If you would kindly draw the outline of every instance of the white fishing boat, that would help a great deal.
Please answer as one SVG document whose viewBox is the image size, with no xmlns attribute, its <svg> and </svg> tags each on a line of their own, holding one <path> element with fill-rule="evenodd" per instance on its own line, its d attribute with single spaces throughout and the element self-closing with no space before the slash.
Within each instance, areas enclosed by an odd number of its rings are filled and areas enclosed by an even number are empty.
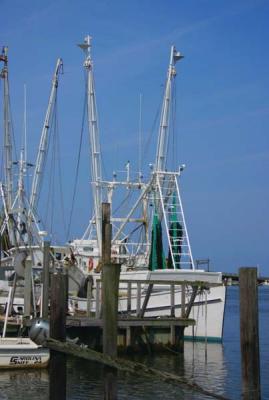
<svg viewBox="0 0 269 400">
<path fill-rule="evenodd" d="M 91 39 L 88 35 L 80 46 L 85 54 L 84 66 L 87 74 L 86 88 L 88 95 L 88 125 L 89 129 L 91 173 L 94 212 L 83 238 L 74 240 L 71 244 L 79 267 L 86 275 L 92 275 L 95 289 L 100 278 L 102 249 L 101 220 L 102 222 L 101 206 L 102 202 L 110 202 L 112 231 L 112 261 L 121 263 L 119 312 L 135 314 L 138 295 L 142 303 L 146 295 L 148 285 L 144 285 L 139 292 L 134 289 L 128 306 L 126 283 L 122 280 L 144 280 L 157 279 L 164 283 L 155 286 L 146 309 L 145 316 L 159 316 L 168 315 L 171 307 L 171 298 L 168 285 L 164 282 L 172 279 L 176 282 L 187 283 L 186 304 L 192 300 L 193 304 L 190 316 L 196 320 L 196 326 L 185 330 L 185 336 L 197 339 L 205 338 L 218 341 L 222 339 L 226 290 L 222 283 L 221 272 L 208 272 L 196 269 L 193 257 L 181 199 L 179 179 L 186 165 L 180 165 L 174 172 L 168 169 L 169 128 L 174 80 L 176 76 L 176 63 L 184 57 L 172 45 L 161 113 L 155 162 L 151 164 L 147 179 L 143 178 L 141 171 L 132 175 L 129 161 L 126 165 L 126 174 L 124 178 L 115 172 L 111 181 L 104 180 L 102 176 L 101 155 L 93 72 L 93 64 L 91 56 Z M 179 284 L 175 292 L 175 316 L 181 316 L 181 289 Z M 74 297 L 74 304 L 86 309 L 86 301 Z M 91 300 L 92 310 L 96 312 L 96 290 Z M 117 202 L 124 203 L 125 209 L 121 214 Z M 126 198 L 132 198 L 132 202 L 126 211 Z M 197 291 L 195 284 L 200 281 L 200 289 Z"/>
<path fill-rule="evenodd" d="M 7 337 L 3 338 L 0 338 L 0 369 L 6 369 L 29 368 L 44 368 L 48 365 L 50 356 L 49 349 L 44 348 L 34 343 L 31 339 L 27 338 L 16 338 Z"/>
<path fill-rule="evenodd" d="M 15 141 L 11 122 L 11 117 L 9 88 L 8 53 L 8 48 L 4 46 L 0 55 L 0 62 L 4 64 L 0 72 L 0 77 L 3 81 L 4 129 L 3 136 L 4 140 L 3 153 L 4 173 L 0 183 L 1 208 L 0 223 L 0 236 L 1 240 L 0 253 L 1 280 L 0 285 L 0 306 L 5 309 L 8 297 L 12 298 L 8 314 L 15 313 L 23 313 L 27 296 L 26 308 L 29 317 L 29 310 L 33 308 L 33 316 L 36 317 L 39 310 L 37 304 L 42 293 L 41 276 L 44 259 L 43 245 L 48 235 L 37 212 L 41 186 L 49 145 L 49 131 L 55 117 L 55 107 L 59 77 L 63 64 L 61 58 L 57 59 L 56 66 L 53 74 L 50 95 L 43 125 L 35 164 L 27 163 L 26 138 L 26 91 L 25 95 L 24 124 L 24 135 L 19 160 L 15 158 L 13 141 Z M 70 256 L 69 246 L 50 245 L 51 268 L 63 267 L 65 258 Z M 78 270 L 71 275 L 73 287 L 77 290 L 85 278 Z M 34 167 L 31 190 L 27 193 L 24 182 L 28 169 Z M 25 288 L 28 284 L 29 295 L 25 296 Z M 26 285 L 25 274 L 28 274 L 28 281 Z"/>
</svg>

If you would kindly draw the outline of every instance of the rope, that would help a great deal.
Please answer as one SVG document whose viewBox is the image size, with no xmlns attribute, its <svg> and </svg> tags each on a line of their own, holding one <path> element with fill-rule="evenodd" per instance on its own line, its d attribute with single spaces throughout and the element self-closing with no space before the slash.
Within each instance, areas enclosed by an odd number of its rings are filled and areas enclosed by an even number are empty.
<svg viewBox="0 0 269 400">
<path fill-rule="evenodd" d="M 150 133 L 145 143 L 145 147 L 142 156 L 142 158 L 145 158 L 147 152 L 150 147 L 150 145 L 152 141 L 153 136 L 155 132 L 157 121 L 159 117 L 161 108 L 162 106 L 162 98 L 163 96 L 161 96 L 161 99 L 158 106 L 155 117 L 153 121 L 152 127 L 151 128 Z M 163 86 L 163 94 L 164 96 L 164 90 L 165 90 Z M 155 159 L 154 160 L 155 162 Z"/>
<path fill-rule="evenodd" d="M 60 145 L 60 141 L 59 128 L 58 119 L 57 117 L 56 126 L 56 150 L 57 154 L 58 166 L 57 170 L 58 170 L 59 190 L 60 199 L 61 209 L 62 219 L 65 236 L 66 236 L 66 227 L 65 212 L 65 208 L 63 192 L 62 177 L 61 159 L 60 152 L 61 147 Z"/>
<path fill-rule="evenodd" d="M 66 240 L 68 240 L 70 233 L 70 229 L 72 221 L 73 214 L 75 201 L 76 197 L 79 170 L 81 154 L 83 135 L 85 122 L 87 99 L 87 85 L 85 85 L 84 103 L 83 108 L 82 121 L 80 133 L 79 149 L 78 154 L 76 168 L 75 176 L 73 193 L 72 198 L 71 208 L 69 221 L 67 229 Z"/>
</svg>

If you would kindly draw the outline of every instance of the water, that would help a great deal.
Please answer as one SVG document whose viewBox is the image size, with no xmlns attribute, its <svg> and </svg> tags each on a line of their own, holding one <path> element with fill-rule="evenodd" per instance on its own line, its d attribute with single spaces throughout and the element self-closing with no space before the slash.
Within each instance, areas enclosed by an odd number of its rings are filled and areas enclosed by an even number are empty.
<svg viewBox="0 0 269 400">
<path fill-rule="evenodd" d="M 185 353 L 183 357 L 172 353 L 152 356 L 137 356 L 133 359 L 164 371 L 170 372 L 194 381 L 204 388 L 232 399 L 241 399 L 241 376 L 239 330 L 239 292 L 238 287 L 229 287 L 228 292 L 224 331 L 224 344 L 212 344 L 194 343 L 189 342 L 185 343 Z M 148 380 L 140 377 L 119 373 L 118 378 L 118 399 L 139 400 L 165 400 L 209 399 L 209 397 L 190 390 L 183 389 L 177 385 L 166 384 L 154 379 Z M 67 400 L 102 399 L 104 395 L 104 378 L 103 369 L 100 365 L 83 360 L 69 357 L 67 364 Z M 8 371 L 0 373 L 0 399 L 24 400 L 26 397 L 32 400 L 49 400 L 49 378 L 47 370 L 35 371 Z M 268 334 L 269 320 L 269 287 L 259 287 L 259 294 L 261 377 L 262 399 L 269 399 L 269 338 Z"/>
</svg>

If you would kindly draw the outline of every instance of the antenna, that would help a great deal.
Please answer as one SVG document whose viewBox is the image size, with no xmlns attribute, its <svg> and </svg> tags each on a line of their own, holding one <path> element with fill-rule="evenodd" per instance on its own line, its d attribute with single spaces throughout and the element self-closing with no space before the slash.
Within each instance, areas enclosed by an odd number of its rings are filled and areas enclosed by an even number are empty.
<svg viewBox="0 0 269 400">
<path fill-rule="evenodd" d="M 141 161 L 142 145 L 142 101 L 143 97 L 142 93 L 140 93 L 139 110 L 139 141 L 138 158 L 138 165 L 139 181 L 141 180 L 142 174 L 141 167 L 142 159 Z"/>
<path fill-rule="evenodd" d="M 27 159 L 27 91 L 26 84 L 24 84 L 24 160 L 26 163 Z"/>
</svg>

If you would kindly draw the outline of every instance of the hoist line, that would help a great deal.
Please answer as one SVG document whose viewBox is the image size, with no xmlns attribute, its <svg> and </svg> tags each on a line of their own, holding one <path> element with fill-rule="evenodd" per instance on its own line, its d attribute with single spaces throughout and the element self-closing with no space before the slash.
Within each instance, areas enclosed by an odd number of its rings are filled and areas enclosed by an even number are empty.
<svg viewBox="0 0 269 400">
<path fill-rule="evenodd" d="M 46 227 L 48 223 L 49 211 L 49 209 L 51 204 L 50 200 L 52 187 L 54 187 L 55 157 L 55 153 L 56 152 L 52 151 L 51 156 L 51 161 L 49 178 L 48 183 L 49 181 L 47 199 L 46 205 L 47 204 L 44 222 Z M 55 125 L 56 111 L 56 107 L 57 97 L 55 97 L 55 101 L 54 101 L 52 117 L 50 121 L 51 123 L 50 125 L 54 127 Z M 55 139 L 55 135 L 52 136 L 51 129 L 49 129 L 48 136 L 48 141 L 47 148 L 49 149 L 50 148 L 51 136 L 53 141 L 53 145 L 55 145 L 54 141 Z M 47 157 L 44 159 L 43 174 L 41 177 L 42 181 L 44 177 L 44 172 L 46 167 Z M 40 196 L 40 192 L 39 190 L 38 197 L 38 201 Z M 52 231 L 51 226 L 49 230 L 51 234 Z M 42 186 L 41 183 L 43 182 L 40 182 L 40 187 Z"/>
<path fill-rule="evenodd" d="M 160 112 L 162 105 L 162 100 L 160 100 L 159 103 L 153 123 L 149 133 L 148 137 L 145 142 L 145 147 L 142 156 L 143 160 L 144 159 L 152 141 L 153 136 L 155 135 L 155 131 L 158 120 L 159 114 L 160 116 Z M 163 96 L 164 94 L 165 89 L 163 86 Z"/>
<path fill-rule="evenodd" d="M 176 92 L 176 81 L 174 80 L 172 84 L 172 90 L 174 93 L 174 95 L 172 97 L 172 111 L 171 116 L 172 126 L 171 131 L 172 129 L 172 149 L 171 154 L 172 164 L 171 169 L 174 170 L 176 169 L 176 164 L 175 166 L 176 160 L 177 143 L 176 128 L 176 112 L 177 108 L 176 97 L 177 93 Z"/>
<path fill-rule="evenodd" d="M 87 99 L 87 84 L 86 84 L 85 85 L 84 102 L 83 108 L 82 119 L 80 134 L 79 147 L 77 160 L 75 176 L 73 192 L 72 199 L 70 214 L 69 222 L 67 228 L 66 240 L 67 242 L 69 238 L 71 225 L 73 216 L 74 208 L 76 197 L 78 178 L 80 164 L 82 145 L 84 128 L 85 124 L 86 111 Z M 85 80 L 85 84 L 86 83 L 86 79 Z"/>
<path fill-rule="evenodd" d="M 47 160 L 48 157 L 45 157 L 43 163 L 43 173 L 40 175 L 39 180 L 39 187 L 38 192 L 36 196 L 36 201 L 35 210 L 32 211 L 37 211 L 40 197 L 41 189 L 43 183 L 44 177 L 44 172 L 46 168 Z M 56 109 L 57 96 L 57 92 L 56 90 L 54 102 L 52 106 L 52 112 L 51 117 L 49 121 L 49 127 L 52 125 L 55 117 Z M 51 129 L 49 129 L 48 132 L 47 145 L 47 149 L 51 148 L 50 147 L 51 135 Z"/>
<path fill-rule="evenodd" d="M 56 148 L 56 159 L 58 162 L 58 167 L 57 169 L 58 173 L 59 189 L 60 201 L 62 218 L 64 233 L 65 238 L 66 236 L 66 225 L 65 206 L 63 193 L 62 174 L 61 156 L 60 151 L 61 147 L 60 143 L 59 126 L 59 122 L 57 117 L 56 126 L 56 141 L 57 139 Z"/>
</svg>

